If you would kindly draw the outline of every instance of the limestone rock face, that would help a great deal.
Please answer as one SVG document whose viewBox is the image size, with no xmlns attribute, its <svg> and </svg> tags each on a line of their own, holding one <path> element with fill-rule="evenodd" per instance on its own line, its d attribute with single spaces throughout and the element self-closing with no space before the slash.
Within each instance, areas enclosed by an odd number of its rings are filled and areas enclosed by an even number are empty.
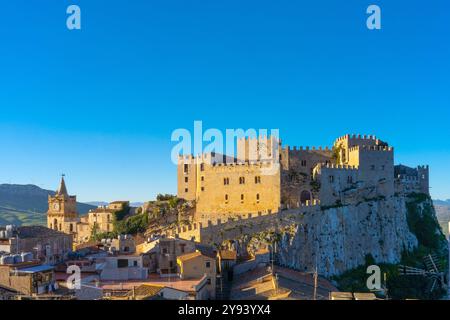
<svg viewBox="0 0 450 320">
<path fill-rule="evenodd" d="M 363 202 L 358 205 L 351 205 L 319 211 L 305 217 L 301 224 L 298 224 L 296 232 L 292 235 L 285 233 L 278 244 L 277 253 L 277 258 L 280 264 L 298 269 L 311 271 L 317 266 L 319 273 L 326 276 L 338 275 L 349 269 L 355 268 L 365 263 L 366 254 L 371 254 L 377 263 L 399 263 L 403 250 L 412 251 L 418 244 L 417 238 L 410 232 L 407 222 L 407 212 L 404 197 L 391 197 L 381 200 Z"/>
</svg>

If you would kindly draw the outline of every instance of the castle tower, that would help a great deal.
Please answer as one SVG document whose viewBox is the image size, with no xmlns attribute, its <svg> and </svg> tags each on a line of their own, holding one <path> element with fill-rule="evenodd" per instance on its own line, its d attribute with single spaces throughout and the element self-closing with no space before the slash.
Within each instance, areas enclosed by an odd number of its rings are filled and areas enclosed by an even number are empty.
<svg viewBox="0 0 450 320">
<path fill-rule="evenodd" d="M 429 195 L 429 166 L 427 165 L 425 166 L 418 166 L 417 170 L 418 174 L 418 178 L 420 190 L 421 192 Z"/>
<path fill-rule="evenodd" d="M 64 178 L 64 175 L 62 175 L 60 185 L 54 196 L 48 196 L 48 201 L 47 224 L 48 228 L 68 233 L 76 233 L 76 224 L 78 217 L 76 209 L 76 196 L 71 196 L 68 194 Z"/>
</svg>

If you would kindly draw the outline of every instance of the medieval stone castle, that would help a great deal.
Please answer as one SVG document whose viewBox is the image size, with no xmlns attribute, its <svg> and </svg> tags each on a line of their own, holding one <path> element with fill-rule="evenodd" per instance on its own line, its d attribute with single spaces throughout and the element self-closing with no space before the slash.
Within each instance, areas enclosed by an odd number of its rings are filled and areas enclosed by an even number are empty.
<svg viewBox="0 0 450 320">
<path fill-rule="evenodd" d="M 394 149 L 385 142 L 373 136 L 347 135 L 335 139 L 332 147 L 284 147 L 276 137 L 238 138 L 236 159 L 213 153 L 195 156 L 185 155 L 179 157 L 178 166 L 178 197 L 196 202 L 195 221 L 225 220 L 247 214 L 271 214 L 282 210 L 317 205 L 329 207 L 355 203 L 364 199 L 385 198 L 398 194 L 413 192 L 429 193 L 429 170 L 427 165 L 414 168 L 394 164 Z"/>
<path fill-rule="evenodd" d="M 429 194 L 429 166 L 420 166 L 413 168 L 401 165 L 394 166 L 394 148 L 374 136 L 346 135 L 335 140 L 331 147 L 295 147 L 283 146 L 277 138 L 264 136 L 238 139 L 236 158 L 214 153 L 204 154 L 196 156 L 184 155 L 179 157 L 177 169 L 178 184 L 177 197 L 195 202 L 195 212 L 188 226 L 180 226 L 167 233 L 203 242 L 208 236 L 211 242 L 223 227 L 224 222 L 233 224 L 236 219 L 236 226 L 246 227 L 250 233 L 259 231 L 272 225 L 274 217 L 280 219 L 288 216 L 287 223 L 299 215 L 290 216 L 292 212 L 301 214 L 317 212 L 316 210 L 357 204 L 363 201 L 389 198 L 414 192 Z M 49 206 L 47 222 L 49 228 L 74 235 L 74 242 L 78 244 L 89 241 L 93 232 L 113 232 L 113 214 L 130 205 L 128 201 L 116 201 L 105 207 L 100 207 L 84 216 L 79 216 L 76 207 L 76 196 L 69 195 L 63 177 L 56 194 L 48 199 Z M 253 220 L 261 224 L 257 227 L 245 225 L 239 222 Z"/>
</svg>

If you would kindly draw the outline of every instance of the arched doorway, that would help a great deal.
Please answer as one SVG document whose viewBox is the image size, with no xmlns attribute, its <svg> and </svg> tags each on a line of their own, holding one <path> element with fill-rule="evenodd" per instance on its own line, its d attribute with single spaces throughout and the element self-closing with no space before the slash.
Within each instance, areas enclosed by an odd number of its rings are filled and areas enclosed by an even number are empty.
<svg viewBox="0 0 450 320">
<path fill-rule="evenodd" d="M 53 226 L 54 230 L 58 230 L 57 219 L 54 219 L 53 224 Z"/>
<path fill-rule="evenodd" d="M 306 204 L 306 201 L 311 201 L 312 198 L 311 193 L 311 192 L 307 190 L 303 190 L 300 195 L 300 203 L 302 204 Z"/>
</svg>

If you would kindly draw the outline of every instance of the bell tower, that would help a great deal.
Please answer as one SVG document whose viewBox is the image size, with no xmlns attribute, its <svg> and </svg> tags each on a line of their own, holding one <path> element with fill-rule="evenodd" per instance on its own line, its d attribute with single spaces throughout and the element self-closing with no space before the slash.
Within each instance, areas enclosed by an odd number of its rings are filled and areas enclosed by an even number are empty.
<svg viewBox="0 0 450 320">
<path fill-rule="evenodd" d="M 48 228 L 68 233 L 75 232 L 74 223 L 78 217 L 76 207 L 76 196 L 71 196 L 68 194 L 64 178 L 64 173 L 61 178 L 60 185 L 54 196 L 49 195 L 48 198 L 47 226 Z"/>
</svg>

